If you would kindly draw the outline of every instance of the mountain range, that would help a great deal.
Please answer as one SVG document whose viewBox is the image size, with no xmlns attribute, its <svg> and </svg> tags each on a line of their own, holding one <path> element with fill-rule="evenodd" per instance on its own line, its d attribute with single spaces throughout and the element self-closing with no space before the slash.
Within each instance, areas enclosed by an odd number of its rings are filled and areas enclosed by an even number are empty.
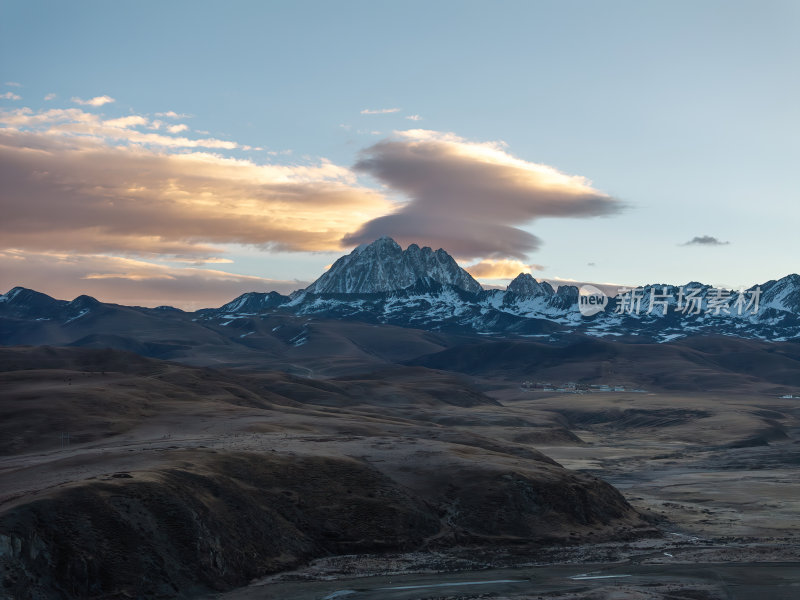
<svg viewBox="0 0 800 600">
<path fill-rule="evenodd" d="M 342 257 L 311 285 L 287 296 L 274 292 L 248 292 L 220 307 L 188 313 L 169 307 L 148 308 L 111 306 L 84 295 L 70 301 L 56 300 L 37 291 L 16 287 L 0 297 L 0 339 L 4 344 L 25 343 L 75 343 L 71 330 L 86 330 L 77 326 L 110 311 L 125 311 L 134 322 L 153 315 L 177 323 L 177 314 L 191 317 L 191 322 L 201 326 L 251 328 L 241 334 L 243 338 L 256 332 L 252 322 L 268 315 L 308 317 L 389 325 L 455 334 L 508 337 L 532 337 L 555 342 L 579 334 L 627 342 L 665 342 L 693 335 L 720 335 L 768 341 L 800 340 L 800 275 L 794 274 L 741 291 L 721 290 L 695 281 L 684 285 L 653 284 L 630 290 L 608 299 L 605 309 L 587 317 L 580 312 L 581 293 L 577 286 L 561 285 L 557 289 L 522 272 L 504 289 L 485 289 L 443 249 L 421 248 L 414 243 L 404 250 L 393 240 L 385 236 Z M 151 343 L 167 343 L 169 327 L 162 331 L 166 339 Z M 94 332 L 95 337 L 111 335 L 107 332 Z M 302 346 L 302 335 L 293 342 Z"/>
</svg>

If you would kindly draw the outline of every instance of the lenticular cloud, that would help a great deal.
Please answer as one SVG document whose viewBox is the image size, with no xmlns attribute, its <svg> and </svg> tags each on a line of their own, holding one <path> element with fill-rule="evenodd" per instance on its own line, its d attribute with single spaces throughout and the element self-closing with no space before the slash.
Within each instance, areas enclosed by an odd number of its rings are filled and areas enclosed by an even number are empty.
<svg viewBox="0 0 800 600">
<path fill-rule="evenodd" d="M 344 238 L 346 244 L 364 243 L 387 234 L 404 243 L 416 242 L 444 248 L 462 258 L 484 257 L 525 259 L 526 255 L 540 246 L 540 239 L 519 227 L 542 217 L 594 217 L 615 213 L 622 207 L 619 201 L 597 190 L 584 177 L 567 175 L 549 166 L 521 160 L 508 153 L 502 143 L 473 143 L 452 134 L 423 130 L 397 132 L 396 138 L 383 141 L 366 149 L 354 167 L 357 172 L 371 175 L 410 199 L 393 213 L 375 218 Z"/>
</svg>

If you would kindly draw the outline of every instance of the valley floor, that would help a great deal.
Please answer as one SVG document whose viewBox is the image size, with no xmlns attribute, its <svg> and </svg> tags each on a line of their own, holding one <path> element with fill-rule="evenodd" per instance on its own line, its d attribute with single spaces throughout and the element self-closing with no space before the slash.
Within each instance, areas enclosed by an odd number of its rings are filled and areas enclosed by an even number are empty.
<svg viewBox="0 0 800 600">
<path fill-rule="evenodd" d="M 577 443 L 537 444 L 536 448 L 568 468 L 591 473 L 615 485 L 638 510 L 654 516 L 664 537 L 530 549 L 515 548 L 457 549 L 435 553 L 348 556 L 319 559 L 304 569 L 255 581 L 251 586 L 218 597 L 227 600 L 341 598 L 451 599 L 598 598 L 640 599 L 677 598 L 795 599 L 800 586 L 800 482 L 796 476 L 800 458 L 800 405 L 788 399 L 742 395 L 694 394 L 617 394 L 567 395 L 525 392 L 493 382 L 485 382 L 498 388 L 491 394 L 505 405 L 481 425 L 484 435 L 512 439 L 531 429 L 490 424 L 499 415 L 527 418 L 551 411 L 569 416 L 565 424 L 581 441 Z M 624 411 L 635 411 L 639 421 L 625 424 Z"/>
<path fill-rule="evenodd" d="M 563 600 L 721 600 L 725 599 L 746 600 L 796 600 L 800 574 L 797 563 L 741 563 L 737 564 L 697 563 L 658 565 L 619 563 L 589 563 L 580 565 L 554 565 L 419 575 L 389 575 L 307 582 L 276 583 L 268 585 L 256 584 L 215 598 L 227 600 L 328 600 L 343 598 L 350 600 L 471 600 L 486 598 L 497 600 L 526 600 L 552 598 Z"/>
</svg>

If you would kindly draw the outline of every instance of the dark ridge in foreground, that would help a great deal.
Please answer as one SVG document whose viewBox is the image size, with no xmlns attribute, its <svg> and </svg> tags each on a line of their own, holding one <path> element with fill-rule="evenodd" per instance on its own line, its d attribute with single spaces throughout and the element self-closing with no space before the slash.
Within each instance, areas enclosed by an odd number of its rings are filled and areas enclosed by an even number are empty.
<svg viewBox="0 0 800 600">
<path fill-rule="evenodd" d="M 360 460 L 343 458 L 282 456 L 277 454 L 184 452 L 172 467 L 151 471 L 118 473 L 69 485 L 41 499 L 18 505 L 0 514 L 0 562 L 4 589 L 14 597 L 104 598 L 109 597 L 190 597 L 210 590 L 221 591 L 244 585 L 256 577 L 297 567 L 314 558 L 329 555 L 442 548 L 456 544 L 491 544 L 550 543 L 564 541 L 566 531 L 574 532 L 571 541 L 594 539 L 633 537 L 644 522 L 613 487 L 590 476 L 568 473 L 556 466 L 540 466 L 537 471 L 498 472 L 475 465 L 462 482 L 452 475 L 425 489 L 409 490 Z"/>
</svg>

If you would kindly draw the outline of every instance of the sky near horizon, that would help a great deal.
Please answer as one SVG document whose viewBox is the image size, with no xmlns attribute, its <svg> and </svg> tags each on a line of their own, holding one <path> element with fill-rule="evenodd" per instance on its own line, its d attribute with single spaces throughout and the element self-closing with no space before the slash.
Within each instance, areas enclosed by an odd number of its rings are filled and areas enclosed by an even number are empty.
<svg viewBox="0 0 800 600">
<path fill-rule="evenodd" d="M 800 1 L 687 1 L 309 2 L 52 2 L 5 0 L 0 11 L 0 293 L 20 284 L 67 300 L 83 292 L 110 302 L 194 308 L 219 305 L 246 291 L 292 291 L 314 280 L 339 256 L 382 235 L 446 250 L 485 284 L 502 285 L 522 270 L 540 278 L 632 285 L 699 281 L 735 289 L 799 272 L 800 160 Z"/>
</svg>

